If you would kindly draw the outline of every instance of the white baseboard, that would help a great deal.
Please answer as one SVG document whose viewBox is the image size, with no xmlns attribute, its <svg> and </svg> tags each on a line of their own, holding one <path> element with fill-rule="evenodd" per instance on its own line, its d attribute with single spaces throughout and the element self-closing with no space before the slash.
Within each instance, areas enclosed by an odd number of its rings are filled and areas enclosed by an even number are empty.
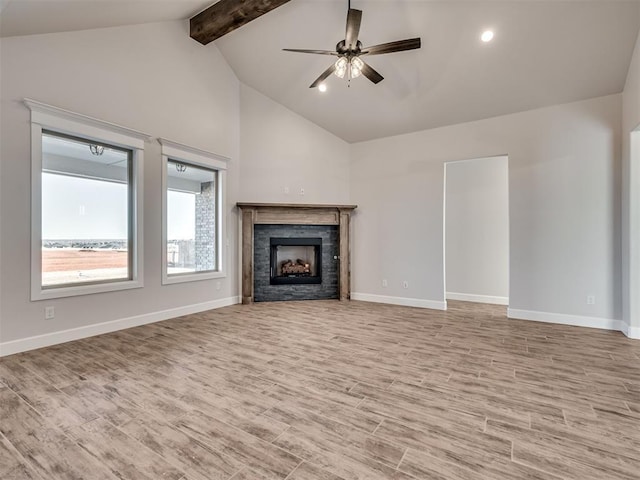
<svg viewBox="0 0 640 480">
<path fill-rule="evenodd" d="M 506 315 L 510 318 L 536 321 L 592 328 L 612 330 L 618 330 L 622 332 L 626 335 L 632 338 L 640 338 L 631 336 L 627 324 L 621 320 L 565 314 L 515 309 L 509 308 Z"/>
<path fill-rule="evenodd" d="M 228 306 L 240 303 L 240 296 L 235 296 L 207 302 L 180 307 L 99 323 L 21 339 L 0 343 L 0 357 L 76 340 L 161 321 L 173 318 Z"/>
<path fill-rule="evenodd" d="M 507 297 L 494 296 L 471 294 L 460 293 L 452 292 L 446 292 L 446 300 L 454 300 L 488 304 L 507 305 L 509 304 L 509 298 Z"/>
<path fill-rule="evenodd" d="M 388 296 L 351 292 L 351 300 L 356 300 L 369 302 L 390 304 L 397 305 L 431 309 L 442 310 L 446 310 L 447 306 L 446 301 L 438 301 L 412 298 Z"/>
<path fill-rule="evenodd" d="M 622 330 L 624 334 L 628 337 L 632 339 L 640 339 L 640 327 L 632 327 L 628 324 L 625 322 L 623 323 L 624 327 Z"/>
</svg>

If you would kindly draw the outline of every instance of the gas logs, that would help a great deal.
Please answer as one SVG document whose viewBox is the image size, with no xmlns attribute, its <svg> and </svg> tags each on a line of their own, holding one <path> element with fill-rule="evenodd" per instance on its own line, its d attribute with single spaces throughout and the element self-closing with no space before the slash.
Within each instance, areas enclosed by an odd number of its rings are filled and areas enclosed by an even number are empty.
<svg viewBox="0 0 640 480">
<path fill-rule="evenodd" d="M 288 260 L 282 262 L 281 267 L 282 275 L 308 275 L 311 273 L 310 264 L 298 258 L 295 262 Z"/>
</svg>

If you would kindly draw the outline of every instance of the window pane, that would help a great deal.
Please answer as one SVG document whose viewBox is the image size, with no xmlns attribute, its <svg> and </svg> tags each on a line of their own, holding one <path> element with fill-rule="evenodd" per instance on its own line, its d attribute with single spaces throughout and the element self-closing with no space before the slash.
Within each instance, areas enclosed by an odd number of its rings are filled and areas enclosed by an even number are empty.
<svg viewBox="0 0 640 480">
<path fill-rule="evenodd" d="M 113 147 L 93 144 L 83 140 L 46 132 L 42 138 L 42 287 L 51 287 L 131 279 L 130 227 L 131 223 L 130 206 L 131 190 L 130 186 L 131 152 Z"/>
<path fill-rule="evenodd" d="M 216 196 L 217 180 L 216 171 L 184 162 L 169 160 L 167 166 L 167 274 L 172 275 L 216 270 Z"/>
</svg>

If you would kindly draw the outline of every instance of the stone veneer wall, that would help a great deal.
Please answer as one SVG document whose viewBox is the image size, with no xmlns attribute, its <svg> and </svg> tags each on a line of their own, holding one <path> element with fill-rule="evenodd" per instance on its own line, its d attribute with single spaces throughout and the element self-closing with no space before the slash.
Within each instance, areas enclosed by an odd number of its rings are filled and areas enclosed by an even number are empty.
<svg viewBox="0 0 640 480">
<path fill-rule="evenodd" d="M 215 270 L 215 226 L 216 220 L 215 187 L 214 182 L 205 182 L 201 184 L 201 193 L 196 195 L 195 208 L 196 223 L 195 236 L 195 264 L 196 271 Z"/>
<path fill-rule="evenodd" d="M 319 226 L 313 225 L 271 225 L 255 224 L 254 229 L 254 301 L 259 302 L 269 301 L 339 299 L 339 260 L 333 258 L 339 256 L 339 231 L 338 226 L 332 225 Z M 270 285 L 270 237 L 305 237 L 322 238 L 322 284 Z"/>
</svg>

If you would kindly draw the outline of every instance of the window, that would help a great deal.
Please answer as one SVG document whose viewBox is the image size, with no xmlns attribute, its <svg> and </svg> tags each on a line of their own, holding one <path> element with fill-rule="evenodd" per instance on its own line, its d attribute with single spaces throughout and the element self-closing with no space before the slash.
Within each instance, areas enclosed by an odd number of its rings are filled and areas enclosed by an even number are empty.
<svg viewBox="0 0 640 480">
<path fill-rule="evenodd" d="M 132 212 L 131 151 L 107 145 L 93 143 L 43 130 L 42 135 L 42 193 L 41 198 L 42 226 L 42 289 L 48 289 L 63 286 L 125 280 L 132 280 L 132 252 L 130 247 Z"/>
<path fill-rule="evenodd" d="M 223 196 L 226 159 L 217 155 L 161 139 L 163 154 L 163 283 L 166 284 L 223 277 Z"/>
<path fill-rule="evenodd" d="M 32 300 L 62 297 L 141 287 L 141 186 L 140 169 L 145 135 L 128 129 L 29 100 L 24 100 L 32 114 Z"/>
</svg>

